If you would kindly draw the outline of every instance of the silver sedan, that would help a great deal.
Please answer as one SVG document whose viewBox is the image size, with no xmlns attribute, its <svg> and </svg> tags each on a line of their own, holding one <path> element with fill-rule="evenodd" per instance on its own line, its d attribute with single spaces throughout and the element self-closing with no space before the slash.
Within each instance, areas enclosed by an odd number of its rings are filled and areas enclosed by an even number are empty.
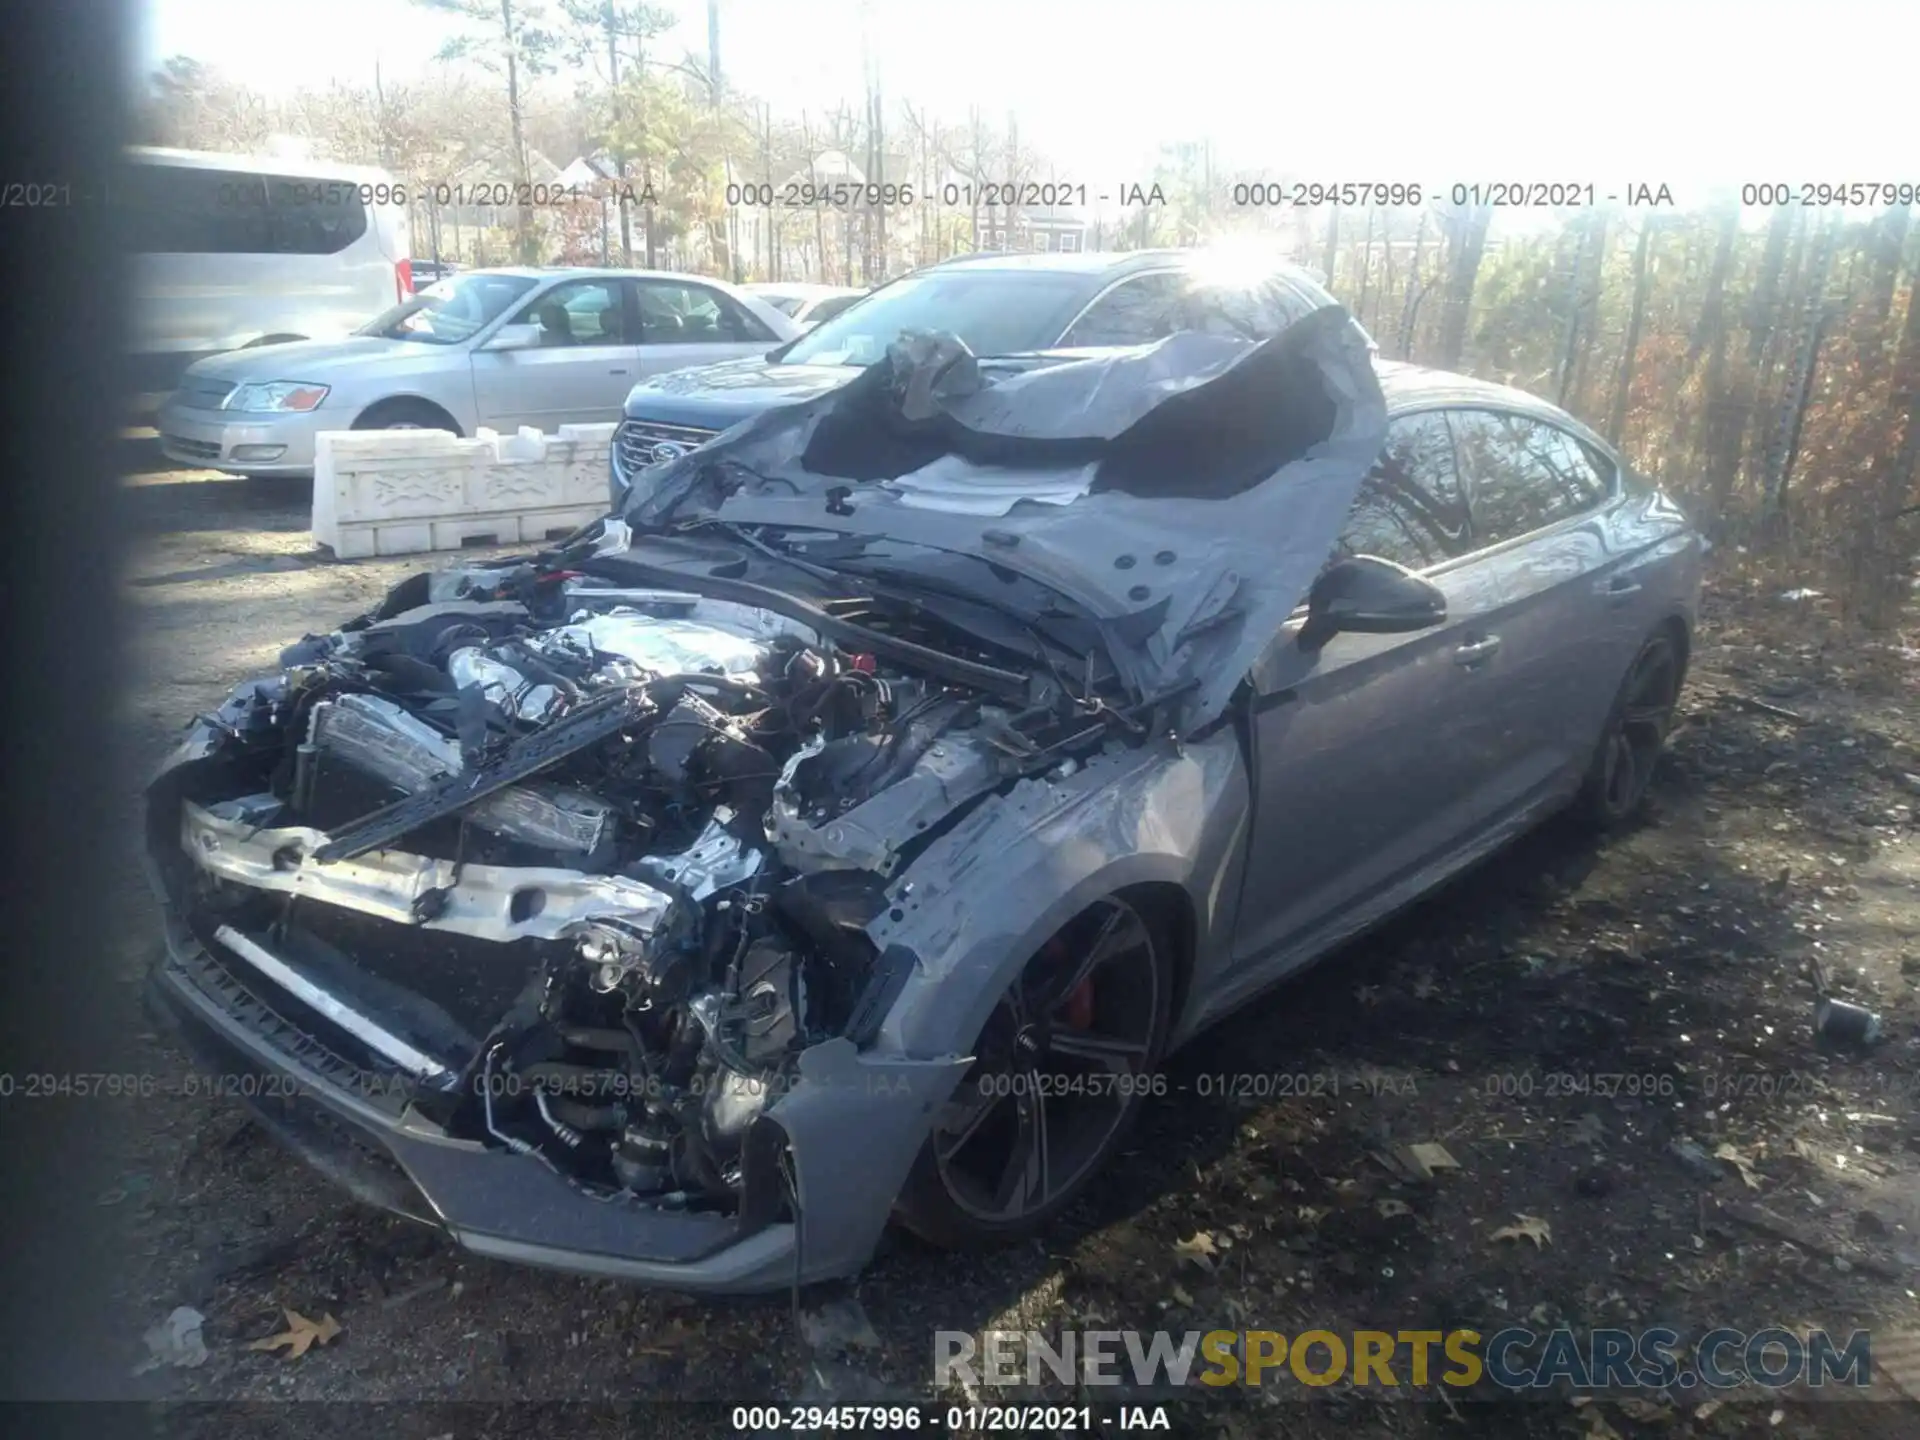
<svg viewBox="0 0 1920 1440">
<path fill-rule="evenodd" d="M 483 426 L 507 433 L 526 425 L 550 432 L 562 424 L 617 421 L 627 392 L 639 381 L 663 372 L 764 353 L 801 332 L 785 314 L 742 290 L 702 277 L 652 271 L 492 269 L 459 272 L 387 311 L 347 339 L 260 346 L 209 358 L 192 365 L 158 414 L 162 451 L 176 462 L 254 476 L 301 476 L 313 473 L 316 435 L 329 429 L 439 428 L 466 436 Z"/>
</svg>

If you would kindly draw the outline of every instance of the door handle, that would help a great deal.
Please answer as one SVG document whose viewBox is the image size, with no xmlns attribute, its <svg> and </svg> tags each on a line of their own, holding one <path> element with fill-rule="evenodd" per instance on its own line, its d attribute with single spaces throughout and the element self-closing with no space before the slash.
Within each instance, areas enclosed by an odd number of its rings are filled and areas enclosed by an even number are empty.
<svg viewBox="0 0 1920 1440">
<path fill-rule="evenodd" d="M 609 374 L 615 376 L 624 376 L 629 372 L 623 368 L 610 369 Z"/>
<path fill-rule="evenodd" d="M 1502 641 L 1498 635 L 1491 635 L 1482 639 L 1461 645 L 1454 650 L 1454 663 L 1464 667 L 1472 667 L 1486 660 L 1499 650 Z"/>
<path fill-rule="evenodd" d="M 1610 602 L 1619 603 L 1640 593 L 1644 587 L 1641 583 L 1625 576 L 1616 576 L 1598 587 L 1599 593 Z"/>
</svg>

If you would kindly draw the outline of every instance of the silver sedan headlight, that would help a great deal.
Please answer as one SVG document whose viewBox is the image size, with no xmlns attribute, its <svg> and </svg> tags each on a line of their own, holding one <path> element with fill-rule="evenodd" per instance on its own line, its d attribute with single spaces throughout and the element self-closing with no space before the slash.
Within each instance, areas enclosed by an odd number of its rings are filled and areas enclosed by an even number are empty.
<svg viewBox="0 0 1920 1440">
<path fill-rule="evenodd" d="M 277 381 L 238 385 L 222 404 L 225 410 L 258 413 L 264 412 L 303 413 L 315 409 L 329 393 L 330 387 L 306 382 Z"/>
</svg>

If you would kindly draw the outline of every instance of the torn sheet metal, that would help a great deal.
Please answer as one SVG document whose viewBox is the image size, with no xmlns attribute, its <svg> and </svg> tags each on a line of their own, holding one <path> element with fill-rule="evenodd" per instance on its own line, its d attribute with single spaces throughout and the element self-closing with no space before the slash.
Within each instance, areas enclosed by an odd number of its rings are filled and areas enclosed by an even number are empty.
<svg viewBox="0 0 1920 1440">
<path fill-rule="evenodd" d="M 182 803 L 182 847 L 201 870 L 259 890 L 307 897 L 387 920 L 494 941 L 558 938 L 578 920 L 615 917 L 649 933 L 664 919 L 673 900 L 663 891 L 632 879 L 557 868 L 463 864 L 392 850 L 378 851 L 358 859 L 319 864 L 311 855 L 328 837 L 304 825 L 259 829 L 190 802 Z"/>
<path fill-rule="evenodd" d="M 1329 306 L 1261 344 L 1187 331 L 1152 346 L 1010 364 L 979 361 L 975 388 L 956 383 L 952 346 L 915 341 L 828 396 L 761 415 L 697 451 L 637 475 L 620 520 L 638 531 L 699 518 L 883 537 L 969 554 L 1052 587 L 1104 623 L 1115 665 L 1141 698 L 1180 693 L 1179 722 L 1189 730 L 1221 714 L 1239 681 L 1318 575 L 1385 436 L 1385 407 L 1366 336 L 1343 309 Z M 860 467 L 884 478 L 853 481 L 815 468 L 830 450 L 843 470 L 850 448 Z M 886 408 L 903 392 L 928 398 L 918 421 Z M 937 382 L 914 388 L 912 366 L 923 350 Z M 903 455 L 916 463 L 897 473 L 883 473 Z"/>
</svg>

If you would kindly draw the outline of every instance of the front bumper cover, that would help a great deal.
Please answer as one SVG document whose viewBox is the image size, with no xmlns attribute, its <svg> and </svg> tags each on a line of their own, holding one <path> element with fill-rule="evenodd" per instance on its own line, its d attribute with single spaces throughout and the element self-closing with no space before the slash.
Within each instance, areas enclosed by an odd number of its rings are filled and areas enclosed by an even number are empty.
<svg viewBox="0 0 1920 1440">
<path fill-rule="evenodd" d="M 151 974 L 150 999 L 221 1079 L 221 1089 L 245 1099 L 274 1135 L 367 1204 L 437 1225 L 470 1251 L 529 1264 L 701 1293 L 752 1294 L 855 1273 L 868 1261 L 931 1121 L 970 1062 L 964 1057 L 920 1061 L 861 1054 L 846 1040 L 828 1041 L 802 1054 L 793 1086 L 768 1110 L 748 1144 L 764 1146 L 769 1174 L 783 1142 L 791 1158 L 796 1193 L 790 1219 L 773 1218 L 780 1197 L 749 1192 L 736 1216 L 664 1210 L 634 1199 L 589 1193 L 539 1159 L 452 1136 L 409 1103 L 402 1088 L 360 1071 L 281 1018 L 273 1009 L 270 983 L 244 983 L 219 964 L 169 909 L 166 950 Z"/>
</svg>

